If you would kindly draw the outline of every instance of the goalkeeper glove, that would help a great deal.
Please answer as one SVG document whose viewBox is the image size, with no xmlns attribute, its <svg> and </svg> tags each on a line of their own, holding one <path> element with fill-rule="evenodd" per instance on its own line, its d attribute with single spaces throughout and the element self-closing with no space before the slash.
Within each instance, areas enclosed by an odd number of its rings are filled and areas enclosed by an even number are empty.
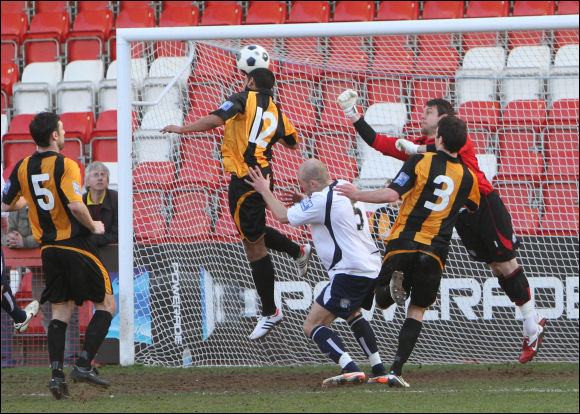
<svg viewBox="0 0 580 414">
<path fill-rule="evenodd" d="M 341 107 L 344 111 L 345 115 L 350 118 L 354 117 L 359 114 L 356 107 L 356 101 L 358 97 L 357 92 L 351 89 L 347 89 L 338 96 L 337 101 Z"/>
<path fill-rule="evenodd" d="M 419 146 L 406 139 L 398 139 L 395 144 L 395 147 L 400 151 L 404 152 L 409 155 L 413 155 L 417 154 Z"/>
</svg>

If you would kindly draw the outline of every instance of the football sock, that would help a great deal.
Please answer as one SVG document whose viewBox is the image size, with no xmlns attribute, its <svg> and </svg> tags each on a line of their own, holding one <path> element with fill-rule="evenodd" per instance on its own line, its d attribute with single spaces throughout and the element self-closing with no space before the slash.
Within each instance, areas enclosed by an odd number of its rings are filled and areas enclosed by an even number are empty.
<svg viewBox="0 0 580 414">
<path fill-rule="evenodd" d="M 21 323 L 25 321 L 27 316 L 25 311 L 19 308 L 17 304 L 16 300 L 11 290 L 9 283 L 3 284 L 4 288 L 3 296 L 2 301 L 2 307 L 12 318 L 16 323 Z"/>
<path fill-rule="evenodd" d="M 311 334 L 311 338 L 317 345 L 322 352 L 329 357 L 336 363 L 339 364 L 344 372 L 358 372 L 359 370 L 358 366 L 352 360 L 348 353 L 344 352 L 344 345 L 340 338 L 330 329 L 325 326 L 319 326 L 314 328 Z"/>
<path fill-rule="evenodd" d="M 90 367 L 92 361 L 99 349 L 104 339 L 107 334 L 112 320 L 112 316 L 108 311 L 102 310 L 96 310 L 88 325 L 85 336 L 85 340 L 83 346 L 83 350 L 77 361 L 77 366 L 86 368 Z"/>
<path fill-rule="evenodd" d="M 537 316 L 532 302 L 531 300 L 518 307 L 522 314 L 524 320 L 523 329 L 524 336 L 529 337 L 535 334 L 537 330 Z"/>
<path fill-rule="evenodd" d="M 528 281 L 522 268 L 518 267 L 512 274 L 505 276 L 499 276 L 498 281 L 499 285 L 510 299 L 513 302 L 519 307 L 529 301 L 531 298 Z"/>
<path fill-rule="evenodd" d="M 386 371 L 379 355 L 376 337 L 373 330 L 368 321 L 364 318 L 362 314 L 360 314 L 349 323 L 351 329 L 357 341 L 363 350 L 370 362 L 373 371 L 373 375 L 376 376 L 385 375 Z"/>
<path fill-rule="evenodd" d="M 270 255 L 268 254 L 262 258 L 254 262 L 250 262 L 250 266 L 252 271 L 252 275 L 256 289 L 261 300 L 262 306 L 262 315 L 265 316 L 273 315 L 276 311 L 276 307 L 274 299 L 274 270 Z"/>
<path fill-rule="evenodd" d="M 56 319 L 52 319 L 48 326 L 47 337 L 49 355 L 52 371 L 52 376 L 64 378 L 63 367 L 66 332 L 68 324 L 62 321 Z"/>
<path fill-rule="evenodd" d="M 391 368 L 391 372 L 398 376 L 402 375 L 402 368 L 408 359 L 413 350 L 419 336 L 422 326 L 422 322 L 416 320 L 408 317 L 404 322 L 399 335 L 398 349 Z"/>
<path fill-rule="evenodd" d="M 300 249 L 300 245 L 294 242 L 284 235 L 278 231 L 270 227 L 265 226 L 265 237 L 264 239 L 266 247 L 277 251 L 284 252 L 291 256 L 292 258 L 297 259 L 300 257 L 301 253 Z"/>
</svg>

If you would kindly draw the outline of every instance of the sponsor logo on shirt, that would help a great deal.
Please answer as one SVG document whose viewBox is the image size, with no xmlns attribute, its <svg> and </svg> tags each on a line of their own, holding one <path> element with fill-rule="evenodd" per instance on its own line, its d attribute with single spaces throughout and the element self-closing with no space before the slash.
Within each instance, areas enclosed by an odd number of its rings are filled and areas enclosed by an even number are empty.
<svg viewBox="0 0 580 414">
<path fill-rule="evenodd" d="M 73 181 L 73 187 L 74 191 L 77 195 L 82 196 L 81 187 L 79 183 Z"/>
<path fill-rule="evenodd" d="M 231 108 L 234 104 L 234 103 L 230 101 L 226 101 L 218 108 L 224 111 L 226 111 Z"/>
<path fill-rule="evenodd" d="M 313 207 L 313 203 L 311 199 L 309 198 L 300 202 L 300 205 L 302 209 L 302 211 L 305 211 L 312 207 Z"/>
<path fill-rule="evenodd" d="M 410 177 L 405 173 L 404 172 L 400 172 L 394 181 L 394 183 L 402 187 L 407 183 Z"/>
</svg>

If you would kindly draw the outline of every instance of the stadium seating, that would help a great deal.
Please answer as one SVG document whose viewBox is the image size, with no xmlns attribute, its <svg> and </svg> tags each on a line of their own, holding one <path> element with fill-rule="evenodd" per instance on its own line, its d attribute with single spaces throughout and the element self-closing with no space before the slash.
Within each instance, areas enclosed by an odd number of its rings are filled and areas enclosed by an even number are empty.
<svg viewBox="0 0 580 414">
<path fill-rule="evenodd" d="M 3 14 L 26 13 L 28 10 L 28 6 L 27 1 L 1 1 L 1 13 Z"/>
<path fill-rule="evenodd" d="M 96 96 L 99 84 L 104 77 L 104 68 L 103 61 L 99 60 L 77 60 L 66 65 L 63 80 L 57 85 L 56 96 L 57 109 L 59 113 L 68 112 L 86 112 L 90 111 L 95 112 L 96 108 Z"/>
<path fill-rule="evenodd" d="M 242 6 L 238 4 L 230 5 L 219 5 L 206 5 L 206 7 L 201 18 L 200 25 L 238 25 L 242 24 L 243 13 L 242 10 Z"/>
<path fill-rule="evenodd" d="M 431 75 L 436 71 L 439 75 L 451 75 L 455 73 L 459 65 L 459 56 L 457 51 L 454 47 L 444 46 L 434 47 L 427 47 L 419 48 L 415 68 L 416 74 Z"/>
<path fill-rule="evenodd" d="M 375 7 L 373 1 L 338 1 L 336 3 L 332 21 L 337 22 L 367 21 L 372 21 L 374 18 Z"/>
<path fill-rule="evenodd" d="M 18 67 L 16 63 L 1 63 L 1 85 L 2 91 L 6 92 L 7 96 L 12 96 L 13 85 L 17 82 L 19 78 Z"/>
<path fill-rule="evenodd" d="M 314 156 L 325 164 L 332 179 L 343 179 L 352 182 L 358 176 L 358 172 L 354 148 L 345 148 L 344 143 L 352 140 L 349 134 L 338 134 L 316 135 L 314 139 Z M 351 142 L 351 146 L 355 143 Z"/>
<path fill-rule="evenodd" d="M 333 71 L 333 68 L 338 69 L 342 69 L 346 66 L 353 71 L 365 71 L 368 69 L 369 61 L 365 47 L 365 42 L 363 37 L 349 37 L 347 38 L 330 38 L 329 42 L 325 76 L 332 77 L 345 76 L 343 72 Z M 354 76 L 351 73 L 346 76 Z"/>
<path fill-rule="evenodd" d="M 35 14 L 50 12 L 65 12 L 70 13 L 71 6 L 69 1 L 49 1 L 34 1 L 35 7 Z"/>
<path fill-rule="evenodd" d="M 24 58 L 25 64 L 36 62 L 51 62 L 60 59 L 62 55 L 61 46 L 65 41 L 68 34 L 70 26 L 69 15 L 67 12 L 48 12 L 36 14 L 32 20 L 28 32 L 25 34 L 23 42 Z"/>
<path fill-rule="evenodd" d="M 293 187 L 298 188 L 299 184 L 297 178 L 297 173 L 300 166 L 306 159 L 301 149 L 295 150 L 287 148 L 280 144 L 272 146 L 272 165 L 271 163 L 273 177 L 278 186 L 283 187 Z"/>
<path fill-rule="evenodd" d="M 416 129 L 420 127 L 421 118 L 423 113 L 425 103 L 434 97 L 449 99 L 450 93 L 450 89 L 449 80 L 444 78 L 437 78 L 433 79 L 427 78 L 416 78 L 411 80 L 410 89 L 412 98 L 411 101 L 411 112 L 410 127 Z"/>
<path fill-rule="evenodd" d="M 464 1 L 426 1 L 423 3 L 422 20 L 437 19 L 458 19 L 464 17 Z M 447 33 L 443 34 L 424 34 L 418 36 L 417 41 L 419 47 L 434 47 L 455 45 L 459 43 L 458 39 L 453 33 Z"/>
<path fill-rule="evenodd" d="M 418 20 L 419 18 L 420 6 L 418 1 L 381 1 L 377 13 L 375 20 L 380 21 L 407 20 Z M 373 36 L 373 45 L 376 47 L 383 47 L 402 46 L 414 44 L 416 42 L 413 35 L 392 35 L 390 36 Z"/>
<path fill-rule="evenodd" d="M 181 165 L 179 171 L 178 180 L 177 184 L 181 187 L 190 188 L 217 188 L 225 186 L 225 178 L 222 169 L 221 163 L 217 155 L 219 150 L 216 141 L 211 137 L 201 137 L 197 135 L 194 139 L 188 138 L 183 138 L 180 147 L 180 153 Z"/>
<path fill-rule="evenodd" d="M 554 42 L 554 49 L 557 50 L 561 47 L 567 44 L 578 44 L 579 40 L 579 29 L 562 29 L 560 30 L 555 30 L 553 34 Z M 579 14 L 579 1 L 558 1 L 558 5 L 556 14 L 560 15 L 573 14 Z"/>
<path fill-rule="evenodd" d="M 559 234 L 563 234 L 578 235 L 579 229 L 578 182 L 573 183 L 552 183 L 544 185 L 542 189 L 543 194 L 544 208 L 541 223 L 541 229 L 543 233 L 548 235 Z"/>
<path fill-rule="evenodd" d="M 83 144 L 89 144 L 94 127 L 94 117 L 93 112 L 73 112 L 69 113 L 65 113 L 59 114 L 65 130 L 65 137 L 75 137 L 80 138 Z"/>
<path fill-rule="evenodd" d="M 28 28 L 28 19 L 26 14 L 22 12 L 12 13 L 5 13 L 3 10 L 1 16 L 1 63 L 18 63 L 20 56 L 20 45 L 22 44 L 24 36 Z M 2 4 L 9 3 L 22 3 L 20 2 L 2 2 Z"/>
<path fill-rule="evenodd" d="M 316 123 L 316 107 L 314 104 L 313 94 L 315 90 L 313 82 L 306 80 L 301 81 L 291 81 L 285 82 L 283 81 L 278 83 L 278 91 L 277 95 L 280 108 L 294 126 L 299 129 L 308 128 Z"/>
<path fill-rule="evenodd" d="M 175 164 L 170 161 L 145 161 L 137 163 L 133 172 L 133 186 L 138 190 L 168 190 L 175 181 Z"/>
<path fill-rule="evenodd" d="M 343 79 L 339 80 L 335 79 L 324 79 L 321 83 L 321 95 L 322 101 L 320 117 L 320 125 L 338 131 L 352 130 L 352 124 L 345 116 L 343 111 L 336 103 L 337 96 L 345 90 L 348 89 L 360 90 L 358 84 L 355 80 Z"/>
<path fill-rule="evenodd" d="M 56 95 L 57 87 L 63 77 L 61 64 L 58 62 L 36 62 L 26 66 L 22 74 L 21 82 L 15 84 L 13 91 L 14 96 L 13 101 L 14 112 L 17 114 L 23 114 L 28 113 L 33 114 L 44 111 L 51 111 L 54 107 L 54 99 Z"/>
<path fill-rule="evenodd" d="M 214 240 L 222 242 L 235 242 L 240 240 L 240 236 L 235 223 L 232 217 L 229 208 L 228 193 L 225 189 L 217 193 L 217 219 L 214 228 Z"/>
<path fill-rule="evenodd" d="M 144 244 L 148 244 L 160 242 L 162 237 L 167 233 L 167 225 L 166 220 L 163 214 L 166 208 L 164 204 L 164 193 L 160 191 L 143 191 L 137 192 L 133 195 L 133 210 L 135 213 L 133 216 L 133 227 L 137 241 Z M 142 211 L 146 211 L 146 214 L 138 214 Z"/>
<path fill-rule="evenodd" d="M 184 27 L 197 26 L 199 23 L 199 11 L 196 6 L 190 5 L 177 7 L 167 7 L 163 12 L 159 21 L 159 27 Z M 154 43 L 155 53 L 155 57 L 182 56 L 186 56 L 188 52 L 187 42 L 175 41 L 163 41 Z"/>
<path fill-rule="evenodd" d="M 188 90 L 189 102 L 188 107 L 192 108 L 189 112 L 184 123 L 192 122 L 202 117 L 207 115 L 212 111 L 218 108 L 224 101 L 226 97 L 224 87 L 222 84 L 215 82 L 196 82 L 190 80 L 187 85 Z"/>
<path fill-rule="evenodd" d="M 282 24 L 286 22 L 286 17 L 287 11 L 285 2 L 281 1 L 269 1 L 267 2 L 254 2 L 249 5 L 246 16 L 245 24 Z"/>
<path fill-rule="evenodd" d="M 467 8 L 465 17 L 470 18 L 504 17 L 509 16 L 509 10 L 510 6 L 509 1 L 469 1 L 467 4 Z M 468 50 L 474 47 L 492 47 L 499 46 L 503 41 L 500 33 L 496 32 L 470 32 L 462 34 L 463 49 Z"/>
<path fill-rule="evenodd" d="M 404 82 L 402 79 L 394 78 L 368 78 L 366 84 L 366 92 L 367 100 L 369 105 L 382 102 L 398 103 L 403 101 L 404 92 Z"/>
<path fill-rule="evenodd" d="M 201 80 L 216 81 L 226 85 L 231 83 L 232 79 L 234 76 L 236 66 L 234 56 L 230 53 L 221 49 L 209 45 L 199 44 L 196 47 L 196 58 L 193 75 L 196 79 Z"/>
<path fill-rule="evenodd" d="M 112 30 L 114 22 L 113 12 L 108 9 L 99 9 L 97 10 L 84 10 L 78 13 L 74 21 L 73 30 L 70 32 L 66 41 L 66 52 L 67 62 L 86 59 L 104 59 L 106 52 L 106 42 Z"/>
<path fill-rule="evenodd" d="M 534 187 L 528 184 L 501 184 L 496 187 L 499 194 L 507 209 L 510 213 L 512 220 L 512 225 L 516 234 L 521 235 L 533 235 L 538 232 L 540 225 L 540 216 Z"/>
<path fill-rule="evenodd" d="M 490 132 L 495 132 L 497 128 L 500 118 L 500 106 L 498 101 L 491 100 L 487 101 L 482 100 L 480 101 L 472 100 L 460 104 L 457 110 L 457 116 L 464 120 L 469 125 L 470 131 L 474 128 L 482 128 Z"/>
<path fill-rule="evenodd" d="M 128 4 L 130 8 L 122 9 L 116 17 L 115 28 L 135 28 L 156 27 L 155 11 L 149 7 L 139 7 L 131 8 L 130 3 L 140 3 L 138 2 L 131 2 L 124 2 Z M 116 60 L 116 35 L 110 35 L 108 41 L 109 45 L 110 61 Z M 140 58 L 145 56 L 146 52 L 142 46 L 138 46 L 132 50 L 132 58 Z"/>
<path fill-rule="evenodd" d="M 513 9 L 512 16 L 542 16 L 553 15 L 555 11 L 555 1 L 515 1 Z M 545 43 L 547 41 L 545 32 L 541 30 L 539 31 L 513 31 L 508 34 L 508 45 L 509 49 L 520 46 L 540 45 Z"/>
<path fill-rule="evenodd" d="M 498 132 L 499 154 L 498 181 L 523 181 L 536 183 L 540 182 L 544 171 L 544 161 L 542 153 L 542 147 L 538 136 L 530 129 L 503 129 Z"/>
<path fill-rule="evenodd" d="M 91 0 L 87 1 L 77 1 L 77 12 L 80 13 L 86 11 L 110 10 L 112 10 L 112 5 L 110 1 L 104 1 Z"/>
<path fill-rule="evenodd" d="M 211 220 L 209 215 L 210 207 L 210 198 L 206 191 L 200 190 L 195 191 L 189 190 L 177 190 L 172 193 L 172 216 L 168 230 L 168 235 L 171 242 L 180 243 L 188 243 L 204 241 L 208 241 L 211 235 Z"/>
<path fill-rule="evenodd" d="M 293 1 L 287 23 L 327 23 L 330 19 L 330 5 L 328 1 Z"/>
<path fill-rule="evenodd" d="M 412 72 L 415 66 L 415 53 L 411 47 L 400 45 L 392 45 L 389 43 L 384 43 L 381 38 L 374 38 L 374 44 L 377 48 L 373 57 L 372 67 L 373 71 L 382 72 L 388 74 L 406 74 Z"/>
<path fill-rule="evenodd" d="M 580 173 L 579 162 L 580 157 L 578 143 L 578 122 L 575 126 L 567 127 L 560 126 L 547 129 L 544 135 L 546 171 L 546 180 L 551 181 L 578 181 Z M 575 114 L 578 116 L 578 109 Z"/>
<path fill-rule="evenodd" d="M 91 140 L 90 145 L 91 157 L 92 161 L 109 162 L 114 162 L 116 163 L 118 159 L 117 154 L 117 137 L 113 137 L 109 138 L 105 137 L 96 137 Z"/>
<path fill-rule="evenodd" d="M 286 62 L 282 65 L 281 73 L 283 77 L 297 77 L 308 80 L 319 80 L 322 75 L 325 59 L 322 50 L 322 46 L 319 42 L 319 38 L 286 38 L 284 41 L 284 49 L 286 52 Z M 305 63 L 291 63 L 294 61 L 299 61 Z"/>
</svg>

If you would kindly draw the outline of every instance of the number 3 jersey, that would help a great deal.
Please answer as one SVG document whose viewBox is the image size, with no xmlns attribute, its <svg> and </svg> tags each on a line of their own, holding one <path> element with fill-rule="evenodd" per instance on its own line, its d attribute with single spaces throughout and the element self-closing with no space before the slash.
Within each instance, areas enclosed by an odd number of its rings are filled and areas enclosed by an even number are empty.
<svg viewBox="0 0 580 414">
<path fill-rule="evenodd" d="M 3 202 L 12 206 L 22 195 L 26 200 L 29 207 L 29 218 L 33 235 L 36 241 L 43 244 L 72 238 L 82 235 L 90 234 L 89 230 L 79 223 L 68 208 L 68 204 L 74 202 L 82 202 L 81 179 L 80 169 L 77 163 L 56 152 L 48 151 L 46 152 L 38 152 L 18 162 L 11 174 L 3 193 Z"/>
<path fill-rule="evenodd" d="M 264 168 L 268 167 L 272 156 L 271 147 L 282 137 L 290 146 L 298 142 L 297 132 L 293 126 L 279 109 L 273 101 L 272 92 L 266 89 L 256 91 L 248 90 L 234 94 L 227 99 L 213 114 L 218 116 L 225 121 L 225 131 L 221 149 L 223 157 L 224 166 L 227 172 L 234 174 L 241 178 L 247 175 L 249 167 L 258 166 Z"/>
<path fill-rule="evenodd" d="M 397 218 L 386 241 L 398 239 L 414 241 L 424 245 L 437 247 L 447 251 L 459 210 L 464 206 L 473 211 L 479 207 L 480 195 L 476 176 L 456 158 L 450 156 L 444 152 L 438 151 L 415 155 L 407 160 L 389 187 L 399 193 L 403 201 Z"/>
<path fill-rule="evenodd" d="M 294 226 L 310 224 L 312 238 L 318 255 L 331 278 L 336 274 L 345 274 L 370 278 L 377 278 L 381 265 L 380 253 L 373 241 L 368 224 L 367 216 L 364 207 L 361 203 L 353 203 L 346 197 L 338 195 L 333 189 L 336 185 L 348 182 L 340 180 L 334 182 L 329 186 L 289 208 L 287 214 L 289 222 Z"/>
</svg>

